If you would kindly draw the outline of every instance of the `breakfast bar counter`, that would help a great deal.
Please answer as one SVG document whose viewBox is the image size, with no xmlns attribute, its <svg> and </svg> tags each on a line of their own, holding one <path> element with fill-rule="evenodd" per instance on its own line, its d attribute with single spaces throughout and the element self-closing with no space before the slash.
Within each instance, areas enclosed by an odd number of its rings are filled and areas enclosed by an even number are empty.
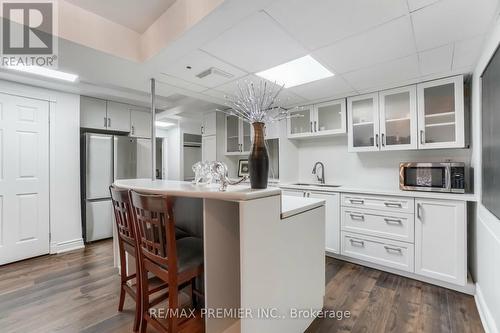
<svg viewBox="0 0 500 333">
<path fill-rule="evenodd" d="M 306 314 L 300 318 L 292 315 L 303 309 L 322 310 L 325 291 L 325 267 L 324 263 L 325 233 L 325 208 L 323 200 L 282 196 L 280 189 L 271 187 L 263 190 L 253 190 L 247 185 L 229 186 L 226 191 L 219 191 L 218 184 L 196 185 L 189 182 L 141 179 L 116 180 L 115 186 L 135 190 L 140 192 L 175 196 L 179 200 L 186 198 L 202 205 L 202 234 L 204 245 L 204 277 L 205 307 L 203 311 L 207 333 L 232 332 L 250 333 L 257 332 L 303 332 L 315 318 Z M 176 214 L 193 214 L 188 205 L 181 205 Z"/>
</svg>

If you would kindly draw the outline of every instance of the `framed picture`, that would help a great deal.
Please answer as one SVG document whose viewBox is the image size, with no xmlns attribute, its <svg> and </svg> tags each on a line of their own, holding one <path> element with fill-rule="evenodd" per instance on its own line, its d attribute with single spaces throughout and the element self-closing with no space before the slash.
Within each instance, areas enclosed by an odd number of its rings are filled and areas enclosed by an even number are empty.
<svg viewBox="0 0 500 333">
<path fill-rule="evenodd" d="M 249 171 L 248 160 L 246 159 L 241 159 L 240 161 L 239 159 L 238 170 L 238 177 L 248 176 L 249 175 Z"/>
</svg>

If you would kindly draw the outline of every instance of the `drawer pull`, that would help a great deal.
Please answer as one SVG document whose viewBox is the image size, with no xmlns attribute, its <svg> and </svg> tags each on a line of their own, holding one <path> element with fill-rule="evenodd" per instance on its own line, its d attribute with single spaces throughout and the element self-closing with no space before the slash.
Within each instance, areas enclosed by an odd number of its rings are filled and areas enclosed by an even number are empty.
<svg viewBox="0 0 500 333">
<path fill-rule="evenodd" d="M 402 220 L 396 219 L 386 218 L 384 219 L 387 224 L 395 224 L 402 225 Z"/>
<path fill-rule="evenodd" d="M 364 204 L 364 200 L 358 199 L 350 199 L 350 203 L 353 204 Z"/>
<path fill-rule="evenodd" d="M 402 204 L 400 203 L 396 203 L 384 202 L 385 206 L 388 207 L 402 208 Z"/>
<path fill-rule="evenodd" d="M 365 218 L 364 215 L 353 214 L 351 213 L 350 215 L 353 220 L 360 220 L 364 221 Z"/>
<path fill-rule="evenodd" d="M 402 250 L 401 248 L 397 248 L 386 246 L 383 247 L 385 248 L 387 252 L 396 252 L 402 254 Z"/>
<path fill-rule="evenodd" d="M 352 245 L 357 244 L 358 244 L 362 247 L 364 247 L 364 241 L 357 240 L 351 239 L 350 240 L 350 241 Z"/>
</svg>

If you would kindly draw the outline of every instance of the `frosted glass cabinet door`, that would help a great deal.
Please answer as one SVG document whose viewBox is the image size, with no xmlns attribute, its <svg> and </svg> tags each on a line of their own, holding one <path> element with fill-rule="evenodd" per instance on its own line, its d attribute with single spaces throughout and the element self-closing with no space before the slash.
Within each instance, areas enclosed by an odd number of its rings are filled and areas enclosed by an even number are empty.
<svg viewBox="0 0 500 333">
<path fill-rule="evenodd" d="M 309 136 L 313 132 L 312 113 L 313 109 L 311 105 L 308 107 L 302 107 L 293 110 L 289 112 L 292 117 L 288 119 L 288 137 L 291 138 L 296 137 Z M 300 116 L 293 117 L 295 115 L 299 115 Z"/>
<path fill-rule="evenodd" d="M 449 78 L 423 83 L 417 85 L 418 100 L 419 134 L 419 149 L 442 148 L 461 148 L 465 146 L 464 117 L 463 76 Z"/>
<path fill-rule="evenodd" d="M 394 150 L 417 149 L 417 115 L 416 92 L 416 86 L 403 87 L 379 92 L 380 110 L 380 120 L 381 150 Z"/>
<path fill-rule="evenodd" d="M 239 119 L 235 116 L 226 116 L 226 153 L 239 153 L 241 148 L 240 144 L 239 133 Z"/>
<path fill-rule="evenodd" d="M 242 152 L 245 153 L 250 152 L 252 143 L 252 139 L 251 134 L 252 134 L 251 125 L 247 122 L 243 121 L 239 121 L 241 122 L 242 144 Z"/>
<path fill-rule="evenodd" d="M 378 93 L 374 93 L 347 98 L 347 103 L 349 131 L 348 132 L 348 150 L 351 152 L 378 151 L 380 142 L 379 139 L 379 116 Z"/>
<path fill-rule="evenodd" d="M 313 129 L 316 134 L 321 135 L 346 133 L 346 106 L 345 99 L 335 101 L 329 102 L 316 105 L 315 110 L 315 117 L 313 125 Z"/>
</svg>

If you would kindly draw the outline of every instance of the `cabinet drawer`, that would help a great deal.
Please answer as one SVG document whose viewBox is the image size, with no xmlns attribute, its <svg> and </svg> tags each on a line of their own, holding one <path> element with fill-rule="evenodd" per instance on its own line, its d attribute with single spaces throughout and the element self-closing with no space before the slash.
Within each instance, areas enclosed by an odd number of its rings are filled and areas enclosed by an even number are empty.
<svg viewBox="0 0 500 333">
<path fill-rule="evenodd" d="M 393 212 L 387 213 L 375 210 L 359 209 L 344 207 L 342 210 L 342 230 L 344 231 L 367 234 L 379 237 L 389 238 L 394 240 L 414 243 L 414 214 L 409 214 L 397 213 Z"/>
<path fill-rule="evenodd" d="M 414 214 L 414 198 L 410 198 L 393 196 L 385 196 L 348 194 L 342 194 L 342 206 L 349 207 L 363 208 L 380 210 L 392 212 L 396 212 Z"/>
<path fill-rule="evenodd" d="M 342 255 L 382 265 L 405 271 L 412 272 L 414 271 L 414 246 L 411 244 L 401 242 L 385 240 L 379 238 L 356 234 L 352 233 L 342 232 Z"/>
</svg>

